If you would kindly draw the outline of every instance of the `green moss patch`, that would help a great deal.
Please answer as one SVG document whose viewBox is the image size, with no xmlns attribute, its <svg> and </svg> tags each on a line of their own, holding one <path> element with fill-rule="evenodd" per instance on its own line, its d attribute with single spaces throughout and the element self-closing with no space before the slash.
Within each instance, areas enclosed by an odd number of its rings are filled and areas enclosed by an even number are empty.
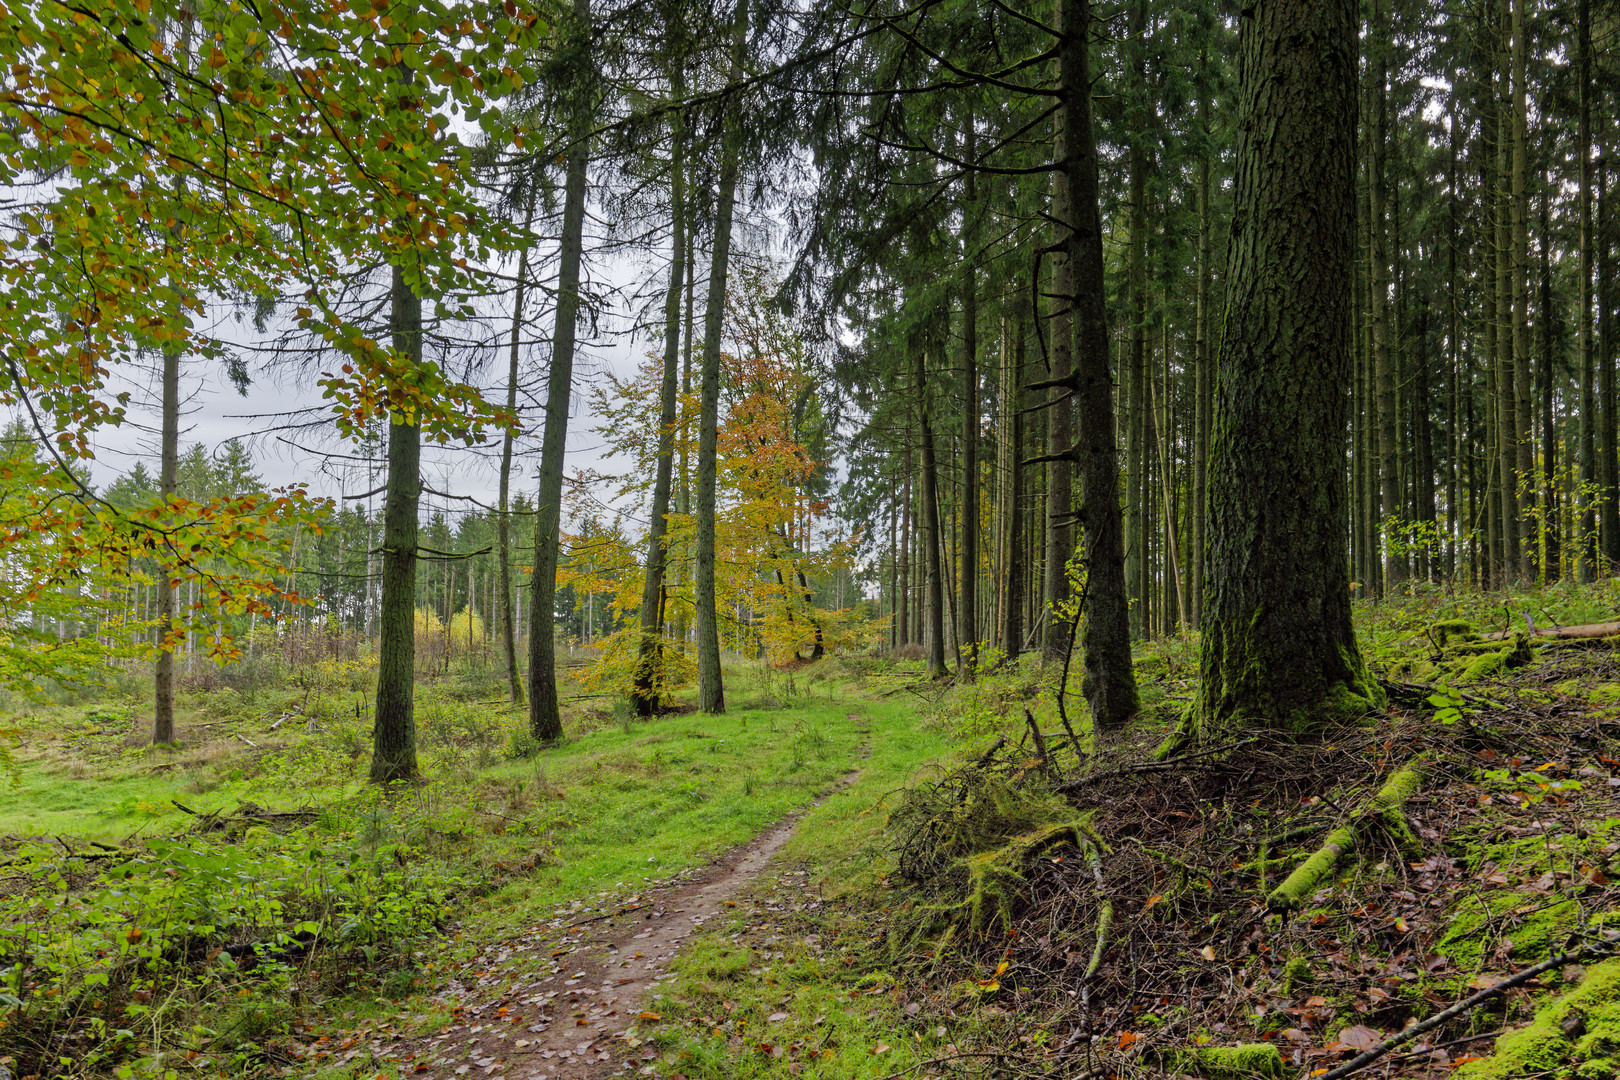
<svg viewBox="0 0 1620 1080">
<path fill-rule="evenodd" d="M 1454 1073 L 1461 1080 L 1505 1080 L 1535 1076 L 1592 1078 L 1615 1076 L 1615 1055 L 1620 1049 L 1620 960 L 1612 959 L 1591 968 L 1576 988 L 1539 1009 L 1532 1023 L 1498 1038 L 1494 1053 L 1482 1061 L 1465 1064 Z"/>
</svg>

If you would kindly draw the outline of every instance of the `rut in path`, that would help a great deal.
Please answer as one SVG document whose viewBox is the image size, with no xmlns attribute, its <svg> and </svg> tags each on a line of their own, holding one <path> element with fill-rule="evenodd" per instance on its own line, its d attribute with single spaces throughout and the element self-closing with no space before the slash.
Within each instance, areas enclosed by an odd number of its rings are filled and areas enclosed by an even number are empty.
<svg viewBox="0 0 1620 1080">
<path fill-rule="evenodd" d="M 801 813 L 789 816 L 745 844 L 731 850 L 689 880 L 642 893 L 640 904 L 616 914 L 584 920 L 567 928 L 566 946 L 558 942 L 556 926 L 542 926 L 486 950 L 477 969 L 439 994 L 437 1001 L 458 1011 L 456 1021 L 434 1035 L 376 1048 L 383 1056 L 405 1061 L 406 1075 L 423 1080 L 494 1076 L 525 1080 L 589 1080 L 639 1067 L 657 1055 L 630 1035 L 650 991 L 669 976 L 669 964 L 688 939 L 747 890 L 797 828 Z M 554 973 L 531 972 L 537 950 L 545 948 L 555 957 Z M 851 772 L 835 783 L 829 794 L 852 783 L 859 773 Z"/>
</svg>

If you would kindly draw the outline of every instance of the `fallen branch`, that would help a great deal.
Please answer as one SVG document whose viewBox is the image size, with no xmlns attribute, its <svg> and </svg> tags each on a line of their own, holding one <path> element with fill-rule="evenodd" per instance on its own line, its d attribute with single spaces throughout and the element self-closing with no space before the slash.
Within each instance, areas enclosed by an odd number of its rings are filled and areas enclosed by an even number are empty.
<svg viewBox="0 0 1620 1080">
<path fill-rule="evenodd" d="M 1529 981 L 1546 972 L 1583 959 L 1613 954 L 1620 946 L 1620 936 L 1588 944 L 1579 949 L 1545 960 L 1469 997 L 1426 1019 L 1405 1029 L 1398 1035 L 1383 1042 L 1321 1076 L 1318 1080 L 1339 1080 L 1366 1067 L 1400 1046 L 1466 1012 L 1490 998 Z"/>
<path fill-rule="evenodd" d="M 1137 764 L 1110 771 L 1082 776 L 1055 785 L 1055 790 L 1062 792 L 1072 791 L 1100 781 L 1136 774 L 1172 771 L 1182 768 L 1200 759 L 1227 753 L 1257 741 L 1256 737 L 1251 736 L 1232 743 L 1189 753 L 1163 761 Z"/>
<path fill-rule="evenodd" d="M 1573 639 L 1609 637 L 1620 634 L 1620 621 L 1560 627 L 1536 628 L 1529 636 L 1564 640 Z M 1491 641 L 1506 640 L 1526 631 L 1514 630 L 1512 631 L 1493 632 L 1480 635 L 1482 640 Z"/>
<path fill-rule="evenodd" d="M 1333 830 L 1320 848 L 1286 878 L 1267 898 L 1268 908 L 1275 912 L 1295 909 L 1331 874 L 1341 858 L 1355 847 L 1357 827 L 1346 825 Z M 1403 813 L 1404 804 L 1417 790 L 1422 781 L 1421 758 L 1394 772 L 1365 806 L 1363 820 L 1376 819 L 1386 826 L 1404 849 L 1416 844 Z"/>
</svg>

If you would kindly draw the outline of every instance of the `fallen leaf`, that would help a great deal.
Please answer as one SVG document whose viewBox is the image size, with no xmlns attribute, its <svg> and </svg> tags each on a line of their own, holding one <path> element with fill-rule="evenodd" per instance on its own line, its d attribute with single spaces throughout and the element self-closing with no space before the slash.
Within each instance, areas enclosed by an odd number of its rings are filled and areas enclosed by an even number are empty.
<svg viewBox="0 0 1620 1080">
<path fill-rule="evenodd" d="M 879 1055 L 887 1053 L 890 1049 L 889 1044 L 880 1043 L 870 1051 L 874 1055 Z"/>
<path fill-rule="evenodd" d="M 768 1015 L 768 1021 L 773 1023 L 778 1022 L 788 1018 L 789 1014 L 785 1012 L 778 1012 Z"/>
<path fill-rule="evenodd" d="M 1140 1038 L 1136 1033 L 1129 1031 L 1125 1031 L 1120 1034 L 1118 1045 L 1118 1049 L 1123 1050 L 1130 1046 Z"/>
<path fill-rule="evenodd" d="M 639 1015 L 639 1019 L 643 1020 L 654 1021 L 661 1020 L 661 1015 L 653 1012 L 643 1011 Z"/>
<path fill-rule="evenodd" d="M 1200 955 L 1207 961 L 1213 962 L 1217 959 L 1212 946 L 1205 946 L 1200 951 Z"/>
<path fill-rule="evenodd" d="M 1355 1025 L 1344 1029 L 1337 1035 L 1340 1042 L 1354 1049 L 1364 1051 L 1372 1048 L 1382 1041 L 1383 1035 L 1378 1031 L 1362 1025 Z"/>
</svg>

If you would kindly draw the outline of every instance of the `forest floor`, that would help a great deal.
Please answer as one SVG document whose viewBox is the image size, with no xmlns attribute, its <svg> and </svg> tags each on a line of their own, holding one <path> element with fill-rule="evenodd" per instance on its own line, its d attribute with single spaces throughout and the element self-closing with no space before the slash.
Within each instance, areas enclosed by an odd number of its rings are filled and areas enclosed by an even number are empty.
<svg viewBox="0 0 1620 1080">
<path fill-rule="evenodd" d="M 1361 640 L 1390 698 L 1386 711 L 1304 743 L 1239 737 L 1160 761 L 1153 754 L 1195 688 L 1196 643 L 1180 638 L 1141 648 L 1144 715 L 1122 738 L 1097 746 L 1081 722 L 1072 740 L 1056 710 L 1053 674 L 1029 665 L 987 673 L 972 685 L 928 685 L 904 662 L 734 675 L 731 715 L 638 721 L 580 704 L 563 747 L 522 757 L 519 720 L 477 704 L 477 687 L 425 693 L 424 756 L 433 783 L 400 799 L 365 791 L 363 719 L 346 720 L 341 687 L 331 708 L 260 699 L 250 712 L 199 692 L 176 755 L 138 746 L 139 712 L 104 703 L 35 710 L 25 718 L 20 787 L 1 786 L 0 971 L 22 972 L 1 989 L 0 1066 L 18 1077 L 298 1076 L 334 1080 L 646 1076 L 676 1078 L 1047 1076 L 1334 1078 L 1369 1049 L 1400 1039 L 1358 1076 L 1592 1079 L 1620 1074 L 1620 929 L 1611 879 L 1620 874 L 1620 637 L 1517 639 L 1524 609 L 1539 629 L 1610 614 L 1615 597 L 1605 593 L 1493 606 L 1434 601 L 1363 609 Z"/>
</svg>

